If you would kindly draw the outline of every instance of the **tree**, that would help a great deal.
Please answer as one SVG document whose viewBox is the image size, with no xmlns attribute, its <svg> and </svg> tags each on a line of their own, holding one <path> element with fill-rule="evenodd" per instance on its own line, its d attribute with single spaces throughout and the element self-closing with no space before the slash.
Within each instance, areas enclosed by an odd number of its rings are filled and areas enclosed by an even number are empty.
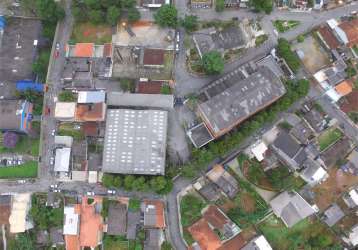
<svg viewBox="0 0 358 250">
<path fill-rule="evenodd" d="M 134 198 L 130 198 L 129 200 L 128 209 L 135 212 L 136 211 L 138 211 L 140 209 L 140 205 L 141 203 L 139 199 Z"/>
<path fill-rule="evenodd" d="M 134 7 L 129 9 L 128 10 L 127 14 L 128 22 L 132 23 L 137 21 L 139 20 L 141 16 L 139 11 L 135 8 Z"/>
<path fill-rule="evenodd" d="M 63 19 L 65 15 L 64 9 L 53 0 L 36 0 L 35 2 L 35 6 L 36 12 L 39 16 L 42 19 L 50 23 L 55 24 L 58 22 L 56 21 Z"/>
<path fill-rule="evenodd" d="M 134 0 L 121 0 L 121 4 L 122 8 L 129 8 L 127 9 L 135 7 L 136 1 Z"/>
<path fill-rule="evenodd" d="M 150 185 L 151 189 L 152 189 L 156 192 L 160 194 L 164 194 L 168 193 L 172 190 L 172 186 L 173 186 L 172 182 L 170 179 L 166 179 L 166 178 L 162 176 L 157 176 L 159 177 L 153 177 L 150 181 Z"/>
<path fill-rule="evenodd" d="M 11 240 L 10 240 L 9 244 L 8 249 L 25 250 L 35 250 L 36 248 L 35 243 L 34 236 L 32 232 L 26 231 L 28 232 L 20 233 L 19 233 L 15 235 L 15 239 Z"/>
<path fill-rule="evenodd" d="M 3 138 L 3 143 L 4 147 L 9 148 L 15 148 L 17 143 L 19 139 L 18 135 L 16 133 L 7 131 L 7 132 L 4 133 Z"/>
<path fill-rule="evenodd" d="M 165 4 L 164 3 L 154 15 L 155 22 L 159 25 L 163 27 L 170 27 L 175 28 L 177 24 L 177 10 L 173 5 Z"/>
<path fill-rule="evenodd" d="M 147 185 L 146 180 L 143 176 L 139 176 L 141 177 L 138 177 L 134 180 L 132 184 L 132 188 L 135 190 L 142 191 L 144 191 L 148 189 L 148 183 Z"/>
<path fill-rule="evenodd" d="M 100 10 L 90 10 L 88 15 L 89 15 L 90 22 L 94 24 L 98 24 L 103 23 L 104 19 L 103 12 Z"/>
<path fill-rule="evenodd" d="M 202 58 L 202 65 L 207 75 L 219 74 L 222 73 L 222 72 L 224 68 L 224 62 L 220 52 L 216 51 L 212 51 L 204 54 Z"/>
<path fill-rule="evenodd" d="M 90 9 L 95 10 L 100 10 L 101 8 L 101 1 L 95 0 L 84 0 L 84 4 Z"/>
<path fill-rule="evenodd" d="M 48 50 L 42 50 L 39 55 L 39 56 L 36 60 L 32 65 L 32 71 L 39 77 L 39 81 L 44 82 L 46 79 L 47 72 L 49 61 L 50 55 L 50 51 Z"/>
<path fill-rule="evenodd" d="M 133 79 L 123 78 L 121 79 L 120 80 L 120 86 L 123 91 L 125 91 L 134 92 L 135 90 L 135 83 Z"/>
<path fill-rule="evenodd" d="M 299 70 L 300 66 L 300 61 L 297 55 L 291 50 L 291 46 L 289 42 L 285 39 L 283 38 L 279 38 L 278 40 L 278 44 L 277 49 L 278 55 L 285 59 L 286 63 L 288 64 L 292 71 L 296 73 Z"/>
<path fill-rule="evenodd" d="M 133 188 L 133 183 L 135 179 L 135 177 L 131 175 L 126 175 L 124 179 L 124 189 L 127 190 L 132 190 Z"/>
<path fill-rule="evenodd" d="M 305 39 L 304 35 L 299 35 L 297 38 L 297 42 L 302 43 Z"/>
<path fill-rule="evenodd" d="M 108 188 L 112 188 L 114 185 L 113 186 L 114 180 L 114 176 L 111 174 L 109 174 L 105 173 L 102 178 L 102 183 L 104 187 Z"/>
<path fill-rule="evenodd" d="M 169 242 L 165 241 L 164 241 L 161 246 L 161 250 L 173 250 L 173 247 L 172 246 Z"/>
<path fill-rule="evenodd" d="M 84 22 L 88 20 L 87 11 L 83 11 L 83 9 L 79 7 L 74 6 L 73 8 L 72 6 L 72 14 L 74 17 L 77 23 L 78 22 Z"/>
<path fill-rule="evenodd" d="M 116 25 L 120 16 L 120 9 L 115 6 L 110 6 L 107 10 L 107 14 L 106 19 L 107 23 L 111 25 Z"/>
<path fill-rule="evenodd" d="M 271 13 L 273 8 L 273 5 L 272 0 L 250 0 L 249 3 L 249 5 L 253 7 L 255 11 L 262 12 L 260 11 L 264 11 L 267 14 Z"/>
<path fill-rule="evenodd" d="M 187 32 L 191 32 L 195 31 L 198 27 L 198 17 L 195 15 L 185 15 L 185 17 L 186 18 L 182 19 L 181 24 L 185 29 Z"/>
<path fill-rule="evenodd" d="M 220 12 L 224 11 L 225 7 L 225 0 L 216 0 L 215 10 L 218 12 Z"/>
<path fill-rule="evenodd" d="M 113 187 L 118 188 L 120 188 L 122 185 L 123 184 L 122 179 L 120 175 L 115 175 L 113 179 Z"/>
</svg>

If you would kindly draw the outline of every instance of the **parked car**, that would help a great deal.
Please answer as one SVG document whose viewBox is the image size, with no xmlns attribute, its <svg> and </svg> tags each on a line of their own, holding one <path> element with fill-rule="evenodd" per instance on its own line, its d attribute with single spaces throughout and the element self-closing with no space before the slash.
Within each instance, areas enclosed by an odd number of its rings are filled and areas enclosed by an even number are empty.
<svg viewBox="0 0 358 250">
<path fill-rule="evenodd" d="M 111 189 L 108 189 L 107 192 L 107 194 L 111 195 L 115 195 L 116 193 L 116 191 Z"/>
<path fill-rule="evenodd" d="M 54 161 L 55 161 L 54 157 L 51 157 L 50 160 L 50 165 L 54 165 Z"/>
<path fill-rule="evenodd" d="M 88 196 L 93 196 L 96 194 L 92 191 L 87 191 L 86 194 Z"/>
<path fill-rule="evenodd" d="M 62 191 L 59 189 L 53 189 L 52 192 L 56 193 L 60 193 Z"/>
<path fill-rule="evenodd" d="M 17 183 L 22 184 L 26 183 L 26 180 L 22 179 L 23 180 L 17 180 Z"/>
<path fill-rule="evenodd" d="M 58 185 L 56 184 L 52 184 L 51 183 L 50 188 L 54 189 L 58 187 Z"/>
<path fill-rule="evenodd" d="M 51 133 L 52 136 L 56 136 L 55 135 L 56 130 L 54 128 Z"/>
</svg>

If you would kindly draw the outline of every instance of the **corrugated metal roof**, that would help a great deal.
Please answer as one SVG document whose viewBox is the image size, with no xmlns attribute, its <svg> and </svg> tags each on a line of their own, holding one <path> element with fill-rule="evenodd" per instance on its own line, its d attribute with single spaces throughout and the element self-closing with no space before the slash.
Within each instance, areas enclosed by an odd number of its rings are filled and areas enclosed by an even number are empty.
<svg viewBox="0 0 358 250">
<path fill-rule="evenodd" d="M 79 91 L 78 94 L 78 103 L 98 103 L 105 102 L 105 92 L 103 91 Z"/>
<path fill-rule="evenodd" d="M 44 84 L 38 83 L 31 81 L 25 80 L 21 80 L 23 81 L 17 81 L 16 84 L 16 89 L 19 91 L 23 91 L 30 90 L 38 92 L 43 92 L 44 90 Z"/>
<path fill-rule="evenodd" d="M 116 92 L 109 92 L 107 96 L 107 104 L 113 106 L 145 107 L 160 108 L 169 109 L 173 108 L 174 100 L 173 95 L 151 94 L 135 94 Z"/>
</svg>

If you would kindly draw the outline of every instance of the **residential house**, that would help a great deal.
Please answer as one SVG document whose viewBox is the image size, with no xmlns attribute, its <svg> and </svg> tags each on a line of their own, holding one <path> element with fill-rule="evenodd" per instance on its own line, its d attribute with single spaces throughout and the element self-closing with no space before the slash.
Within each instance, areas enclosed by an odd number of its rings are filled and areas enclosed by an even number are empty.
<svg viewBox="0 0 358 250">
<path fill-rule="evenodd" d="M 190 0 L 190 7 L 193 9 L 200 9 L 211 8 L 212 4 L 212 0 Z"/>
<path fill-rule="evenodd" d="M 140 81 L 137 86 L 137 88 L 136 92 L 142 94 L 161 94 L 161 90 L 163 85 L 163 82 L 157 81 Z"/>
<path fill-rule="evenodd" d="M 12 131 L 20 133 L 24 133 L 26 134 L 30 132 L 31 128 L 31 122 L 33 117 L 32 113 L 33 109 L 33 104 L 25 100 L 0 100 L 0 117 L 1 115 L 0 124 L 0 131 Z"/>
<path fill-rule="evenodd" d="M 315 133 L 315 135 L 317 135 L 321 133 L 328 125 L 324 115 L 315 109 L 313 108 L 312 108 L 308 110 L 310 111 L 304 110 L 303 117 L 302 116 L 303 119 L 306 123 Z"/>
<path fill-rule="evenodd" d="M 358 44 L 358 20 L 354 18 L 354 19 L 347 21 L 345 21 L 339 24 L 334 28 L 334 32 L 339 41 L 346 46 L 350 48 Z"/>
<path fill-rule="evenodd" d="M 326 49 L 330 50 L 337 49 L 340 45 L 339 41 L 337 39 L 333 34 L 327 25 L 326 25 L 319 27 L 317 34 Z"/>
<path fill-rule="evenodd" d="M 31 220 L 28 215 L 29 210 L 30 212 L 31 204 L 31 194 L 29 193 L 23 193 L 19 194 L 16 194 L 12 196 L 11 212 L 10 215 L 9 219 L 10 229 L 10 233 L 21 233 L 33 228 L 33 224 Z"/>
<path fill-rule="evenodd" d="M 75 117 L 76 105 L 76 103 L 72 102 L 56 102 L 55 107 L 54 117 L 58 120 L 63 121 L 73 121 Z"/>
<path fill-rule="evenodd" d="M 347 159 L 348 161 L 346 165 L 347 166 L 350 173 L 354 175 L 358 176 L 358 148 L 357 148 L 351 152 L 348 156 Z"/>
<path fill-rule="evenodd" d="M 78 91 L 78 96 L 77 103 L 80 104 L 87 104 L 104 103 L 105 101 L 105 92 L 103 91 Z"/>
<path fill-rule="evenodd" d="M 228 8 L 238 8 L 243 6 L 240 6 L 241 1 L 242 2 L 246 2 L 245 1 L 239 0 L 225 0 L 225 7 Z"/>
<path fill-rule="evenodd" d="M 254 145 L 251 149 L 252 156 L 253 155 L 256 159 L 256 160 L 260 162 L 264 160 L 265 156 L 265 154 L 268 149 L 267 145 L 263 142 L 262 141 L 255 144 Z"/>
<path fill-rule="evenodd" d="M 295 124 L 289 132 L 299 143 L 307 145 L 314 137 L 314 133 L 312 129 L 303 121 L 301 120 L 299 123 Z"/>
<path fill-rule="evenodd" d="M 356 225 L 352 227 L 350 231 L 348 232 L 346 237 L 342 237 L 342 240 L 350 246 L 353 247 L 351 246 L 355 247 L 358 246 L 358 224 L 356 224 Z"/>
<path fill-rule="evenodd" d="M 320 157 L 321 159 L 324 163 L 326 167 L 326 168 L 330 168 L 336 165 L 339 160 L 344 160 L 349 153 L 353 148 L 354 145 L 350 139 L 346 137 L 344 137 L 338 141 L 332 146 L 330 147 L 322 153 L 321 153 Z"/>
<path fill-rule="evenodd" d="M 246 245 L 242 248 L 240 249 L 243 250 L 272 250 L 272 248 L 269 243 L 263 235 L 261 235 L 254 238 Z"/>
<path fill-rule="evenodd" d="M 68 176 L 68 174 L 71 170 L 70 164 L 71 156 L 71 148 L 65 147 L 61 147 L 63 148 L 56 148 L 55 151 L 55 160 L 54 171 L 62 175 Z"/>
<path fill-rule="evenodd" d="M 144 49 L 143 61 L 142 63 L 144 67 L 146 67 L 159 68 L 164 67 L 165 51 L 166 50 L 160 49 L 151 49 L 148 48 Z"/>
<path fill-rule="evenodd" d="M 164 212 L 164 204 L 162 201 L 158 200 L 144 200 L 143 204 L 142 205 L 142 210 L 144 214 L 144 227 L 149 228 L 157 228 L 162 229 L 166 227 Z"/>
<path fill-rule="evenodd" d="M 105 119 L 106 108 L 106 104 L 102 102 L 101 103 L 87 104 L 77 104 L 75 111 L 74 120 L 77 122 L 97 122 L 104 121 Z"/>
<path fill-rule="evenodd" d="M 290 192 L 284 191 L 269 202 L 275 215 L 280 218 L 287 227 L 293 227 L 297 223 L 302 220 L 310 216 L 317 211 L 305 200 L 298 193 L 294 191 Z"/>
<path fill-rule="evenodd" d="M 204 180 L 204 183 L 200 183 L 199 181 L 193 185 L 194 187 L 199 193 L 201 195 L 207 200 L 211 202 L 214 202 L 218 200 L 222 196 L 220 188 L 219 188 L 215 183 L 211 182 L 206 183 Z"/>
<path fill-rule="evenodd" d="M 303 168 L 301 172 L 300 173 L 301 178 L 307 182 L 312 187 L 326 180 L 329 176 L 327 172 L 319 163 L 314 160 L 310 158 L 307 158 L 302 167 Z"/>
<path fill-rule="evenodd" d="M 128 208 L 127 219 L 127 234 L 126 236 L 128 240 L 135 240 L 137 235 L 137 231 L 141 222 L 141 211 L 133 211 L 129 209 Z"/>
<path fill-rule="evenodd" d="M 126 235 L 127 231 L 127 206 L 124 204 L 117 202 L 110 202 L 109 205 L 108 209 L 107 234 L 110 235 Z"/>
<path fill-rule="evenodd" d="M 234 198 L 239 190 L 239 185 L 237 180 L 220 165 L 215 165 L 212 170 L 209 171 L 206 175 L 206 176 L 209 180 L 217 185 L 225 194 L 227 196 L 230 198 Z"/>
<path fill-rule="evenodd" d="M 307 155 L 303 146 L 302 146 L 286 132 L 285 131 L 281 131 L 275 140 L 270 146 L 271 149 L 276 153 L 279 158 L 283 163 L 288 165 L 292 170 L 297 170 L 301 168 L 302 164 L 306 161 L 307 157 Z"/>
<path fill-rule="evenodd" d="M 341 208 L 336 204 L 334 203 L 325 211 L 322 217 L 322 220 L 330 227 L 334 226 L 338 221 L 342 219 L 345 215 Z"/>
<path fill-rule="evenodd" d="M 161 249 L 161 245 L 164 240 L 164 237 L 163 230 L 159 229 L 149 228 L 151 229 L 147 229 L 146 228 L 145 233 L 144 250 L 159 250 Z"/>
<path fill-rule="evenodd" d="M 9 225 L 9 219 L 11 212 L 11 195 L 0 195 L 0 225 Z"/>
<path fill-rule="evenodd" d="M 56 228 L 50 228 L 50 232 L 49 235 L 51 244 L 52 242 L 52 247 L 55 247 L 64 245 L 65 243 L 62 229 Z"/>
<path fill-rule="evenodd" d="M 343 196 L 343 199 L 345 203 L 346 203 L 349 208 L 356 208 L 358 205 L 358 187 L 351 189 L 348 193 Z"/>
<path fill-rule="evenodd" d="M 99 182 L 99 178 L 100 172 L 102 168 L 102 155 L 98 153 L 89 153 L 88 156 L 88 182 L 91 183 L 95 183 Z"/>
</svg>

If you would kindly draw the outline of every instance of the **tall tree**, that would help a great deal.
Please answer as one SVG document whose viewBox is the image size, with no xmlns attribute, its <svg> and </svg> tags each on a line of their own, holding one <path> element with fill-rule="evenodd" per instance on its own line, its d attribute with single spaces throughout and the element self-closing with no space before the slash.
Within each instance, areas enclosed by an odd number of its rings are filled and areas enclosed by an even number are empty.
<svg viewBox="0 0 358 250">
<path fill-rule="evenodd" d="M 163 4 L 159 9 L 154 15 L 155 22 L 159 25 L 163 27 L 170 27 L 175 28 L 177 24 L 177 14 L 178 16 L 177 10 L 173 5 Z"/>
<path fill-rule="evenodd" d="M 211 75 L 216 74 L 221 74 L 224 68 L 224 62 L 221 54 L 217 51 L 210 51 L 212 52 L 205 53 L 202 58 L 202 65 L 206 73 L 207 74 Z"/>
<path fill-rule="evenodd" d="M 127 17 L 129 22 L 132 23 L 139 20 L 141 16 L 139 11 L 135 8 L 133 7 L 128 9 L 128 13 Z"/>
<path fill-rule="evenodd" d="M 181 25 L 185 28 L 186 31 L 191 32 L 195 31 L 197 29 L 198 25 L 198 17 L 195 15 L 185 15 L 185 18 L 181 21 Z"/>
<path fill-rule="evenodd" d="M 120 16 L 120 9 L 118 7 L 114 6 L 110 6 L 107 10 L 107 14 L 106 19 L 108 24 L 115 25 L 116 25 Z"/>
</svg>

